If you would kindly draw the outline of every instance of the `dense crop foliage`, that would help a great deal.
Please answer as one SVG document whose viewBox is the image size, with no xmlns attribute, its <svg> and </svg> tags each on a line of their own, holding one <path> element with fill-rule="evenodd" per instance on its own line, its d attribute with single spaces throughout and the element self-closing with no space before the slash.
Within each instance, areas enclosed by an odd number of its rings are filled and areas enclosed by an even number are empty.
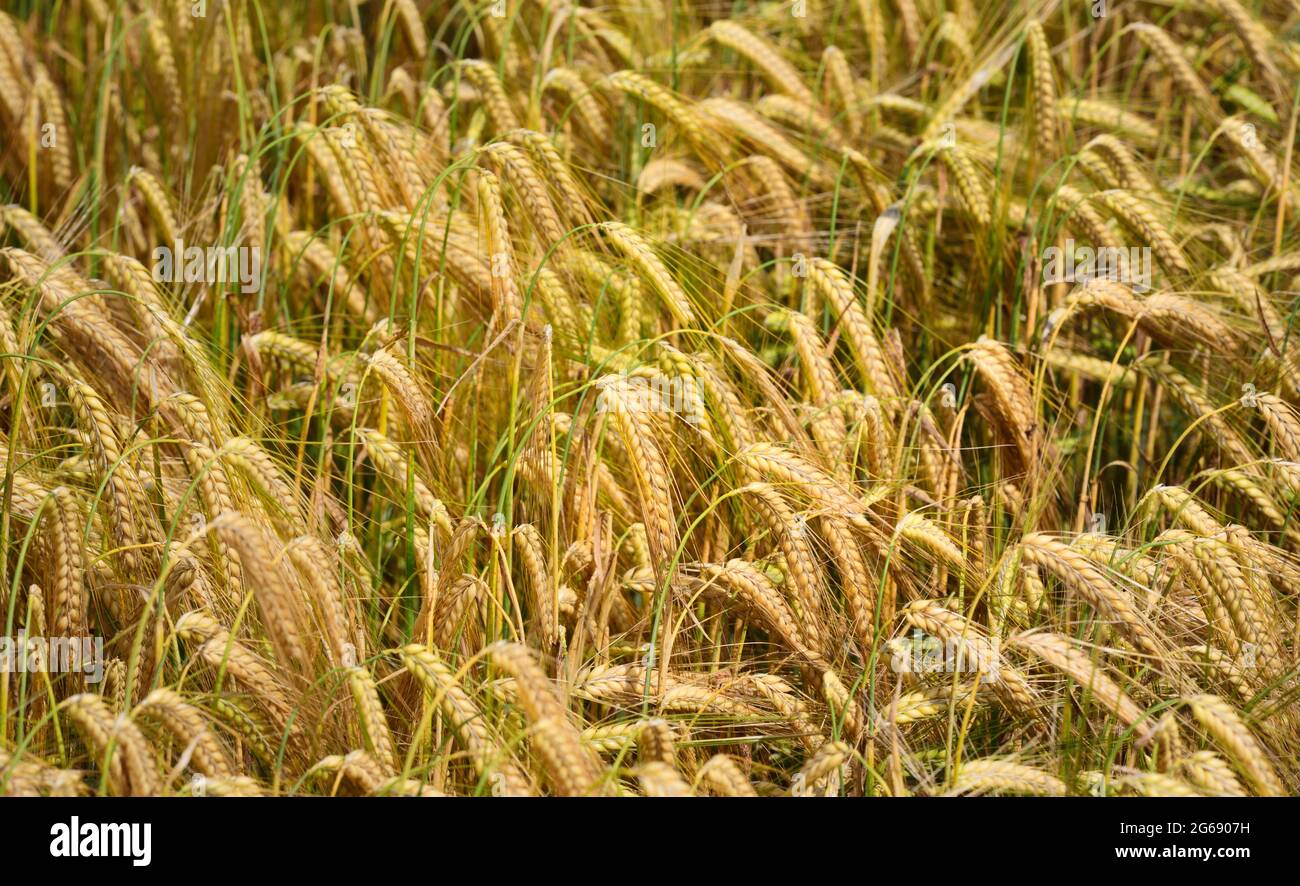
<svg viewBox="0 0 1300 886">
<path fill-rule="evenodd" d="M 1298 789 L 1300 351 L 1291 341 L 1300 265 L 1295 149 L 1300 70 L 1300 5 L 1292 0 L 1024 3 L 995 0 L 797 0 L 793 3 L 343 0 L 8 0 L 0 21 L 0 616 L 0 794 L 836 794 L 1289 794 Z"/>
</svg>

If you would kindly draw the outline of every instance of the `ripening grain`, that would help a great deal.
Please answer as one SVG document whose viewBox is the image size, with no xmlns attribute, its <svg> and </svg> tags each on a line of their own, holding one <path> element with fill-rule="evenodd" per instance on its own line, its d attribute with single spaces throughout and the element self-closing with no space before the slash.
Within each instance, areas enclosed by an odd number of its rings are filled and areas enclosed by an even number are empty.
<svg viewBox="0 0 1300 886">
<path fill-rule="evenodd" d="M 1287 795 L 1299 791 L 1300 359 L 1292 326 L 1300 284 L 1300 180 L 1295 165 L 1296 18 L 1280 3 L 1133 4 L 1096 20 L 1086 4 L 946 3 L 386 2 L 189 3 L 12 0 L 0 20 L 0 633 L 90 649 L 104 675 L 0 673 L 0 795 L 232 795 L 529 796 Z"/>
</svg>

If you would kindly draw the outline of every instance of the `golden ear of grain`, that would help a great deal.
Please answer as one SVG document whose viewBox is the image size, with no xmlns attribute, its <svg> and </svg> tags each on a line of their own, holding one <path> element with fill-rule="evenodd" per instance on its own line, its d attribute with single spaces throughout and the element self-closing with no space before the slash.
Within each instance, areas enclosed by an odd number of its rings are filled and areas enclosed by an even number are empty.
<svg viewBox="0 0 1300 886">
<path fill-rule="evenodd" d="M 863 719 L 858 701 L 852 697 L 849 690 L 834 671 L 828 669 L 822 672 L 822 692 L 832 715 L 841 732 L 855 743 L 862 735 Z M 829 744 L 842 744 L 837 741 Z"/>
<path fill-rule="evenodd" d="M 242 514 L 227 512 L 218 516 L 211 524 L 223 542 L 238 553 L 244 571 L 253 578 L 258 604 L 277 650 L 277 655 L 284 666 L 296 666 L 306 672 L 310 670 L 310 660 L 305 643 L 306 623 L 302 594 L 286 571 L 272 541 L 264 529 Z"/>
<path fill-rule="evenodd" d="M 1010 644 L 1025 649 L 1063 673 L 1090 691 L 1095 699 L 1099 702 L 1126 727 L 1134 729 L 1140 741 L 1145 742 L 1154 735 L 1154 728 L 1137 703 L 1105 673 L 1093 663 L 1085 653 L 1063 636 L 1048 632 L 1018 634 L 1010 640 Z"/>
<path fill-rule="evenodd" d="M 1226 634 L 1231 645 L 1246 644 L 1255 651 L 1261 673 L 1275 677 L 1281 673 L 1284 660 L 1279 638 L 1281 632 L 1275 616 L 1265 605 L 1263 596 L 1253 585 L 1233 550 L 1241 542 L 1226 543 L 1223 538 L 1232 539 L 1232 535 L 1185 490 L 1179 487 L 1159 487 L 1152 497 L 1201 537 L 1190 539 L 1180 534 L 1174 535 L 1195 558 L 1200 580 L 1205 588 L 1212 590 L 1218 601 L 1202 596 L 1202 606 L 1215 616 L 1213 624 Z M 1230 621 L 1226 624 L 1218 618 L 1221 609 Z"/>
<path fill-rule="evenodd" d="M 773 87 L 781 90 L 807 108 L 815 107 L 816 101 L 793 66 L 785 60 L 777 48 L 735 21 L 720 19 L 713 22 L 709 29 L 709 36 L 713 41 L 745 58 L 760 70 Z"/>
<path fill-rule="evenodd" d="M 1277 446 L 1290 461 L 1300 461 L 1300 417 L 1294 409 L 1274 393 L 1259 394 L 1256 401 Z"/>
<path fill-rule="evenodd" d="M 767 322 L 768 327 L 783 327 L 790 332 L 797 350 L 810 404 L 813 408 L 811 420 L 813 437 L 826 457 L 835 460 L 843 450 L 846 434 L 846 428 L 842 414 L 832 406 L 840 387 L 824 342 L 812 322 L 803 313 L 782 311 L 769 315 Z"/>
<path fill-rule="evenodd" d="M 831 45 L 823 49 L 822 60 L 825 72 L 822 90 L 824 96 L 829 93 L 831 99 L 846 121 L 848 134 L 853 138 L 859 138 L 863 125 L 857 92 L 857 84 L 847 54 L 837 46 Z M 829 100 L 823 104 L 832 104 Z"/>
<path fill-rule="evenodd" d="M 785 561 L 785 570 L 790 582 L 791 596 L 800 628 L 810 650 L 822 652 L 824 641 L 821 626 L 824 610 L 823 595 L 824 589 L 822 568 L 811 544 L 807 518 L 802 514 L 796 514 L 773 487 L 765 483 L 751 483 L 740 490 L 750 495 L 769 531 L 776 537 Z"/>
<path fill-rule="evenodd" d="M 896 697 L 890 704 L 885 717 L 892 725 L 899 726 L 944 715 L 951 711 L 964 711 L 973 687 L 969 684 L 964 684 L 954 687 L 947 683 L 943 685 L 914 691 Z M 977 697 L 976 705 L 981 704 Z"/>
<path fill-rule="evenodd" d="M 99 696 L 91 694 L 81 694 L 69 698 L 64 704 L 64 712 L 77 727 L 98 757 L 96 764 L 105 763 L 108 767 L 108 783 L 113 793 L 122 796 L 149 796 L 158 793 L 160 783 L 155 755 L 152 748 L 133 721 L 125 717 L 114 717 Z"/>
<path fill-rule="evenodd" d="M 703 147 L 707 144 L 704 127 L 692 105 L 676 96 L 673 92 L 641 74 L 628 70 L 622 70 L 609 75 L 605 82 L 618 91 L 642 100 L 661 112 L 669 121 L 679 128 L 690 144 Z"/>
<path fill-rule="evenodd" d="M 1266 752 L 1235 710 L 1221 698 L 1206 693 L 1186 699 L 1195 717 L 1212 737 L 1232 759 L 1258 792 L 1265 796 L 1282 796 L 1288 794 Z"/>
<path fill-rule="evenodd" d="M 40 103 L 41 118 L 50 129 L 51 141 L 50 164 L 54 185 L 61 192 L 70 188 L 73 180 L 73 136 L 68 127 L 62 99 L 57 88 L 42 68 L 38 68 L 33 85 L 33 93 Z"/>
<path fill-rule="evenodd" d="M 404 35 L 412 52 L 416 57 L 421 59 L 425 58 L 428 48 L 428 40 L 421 17 L 421 12 L 414 0 L 395 0 L 394 8 Z"/>
<path fill-rule="evenodd" d="M 821 537 L 826 543 L 840 578 L 840 590 L 853 625 L 854 635 L 864 653 L 875 646 L 877 631 L 888 627 L 888 616 L 892 615 L 888 605 L 878 612 L 877 602 L 879 579 L 874 581 L 848 522 L 835 514 L 827 514 L 817 519 Z"/>
<path fill-rule="evenodd" d="M 1156 25 L 1145 22 L 1136 22 L 1125 29 L 1136 32 L 1139 39 L 1156 58 L 1169 75 L 1175 79 L 1180 90 L 1204 118 L 1211 123 L 1217 123 L 1223 116 L 1220 107 L 1201 78 L 1192 68 L 1176 43 L 1165 30 Z"/>
<path fill-rule="evenodd" d="M 1158 772 L 1137 772 L 1121 776 L 1119 780 L 1122 787 L 1128 788 L 1143 796 L 1152 797 L 1196 797 L 1201 795 L 1194 787 L 1172 776 Z"/>
<path fill-rule="evenodd" d="M 668 722 L 660 717 L 643 722 L 637 734 L 637 751 L 638 759 L 642 764 L 658 761 L 672 767 L 676 765 L 677 754 L 673 732 Z"/>
<path fill-rule="evenodd" d="M 1098 128 L 1108 128 L 1143 148 L 1151 148 L 1157 145 L 1159 138 L 1159 131 L 1148 119 L 1121 106 L 1104 100 L 1076 97 L 1062 100 L 1060 107 L 1063 117 Z"/>
<path fill-rule="evenodd" d="M 158 231 L 158 240 L 166 245 L 174 244 L 179 238 L 180 229 L 166 189 L 152 173 L 140 167 L 133 167 L 128 176 L 128 183 L 138 189 L 144 198 L 147 209 Z"/>
<path fill-rule="evenodd" d="M 832 508 L 835 515 L 847 520 L 853 527 L 871 533 L 872 527 L 863 515 L 864 507 L 845 487 L 795 453 L 780 445 L 769 442 L 759 442 L 738 453 L 737 457 L 744 466 L 759 477 L 775 485 L 783 484 L 793 487 L 814 501 L 820 499 Z"/>
<path fill-rule="evenodd" d="M 459 61 L 459 68 L 463 75 L 478 91 L 495 129 L 498 133 L 505 133 L 517 129 L 520 125 L 509 100 L 507 92 L 497 74 L 495 67 L 482 60 L 468 59 Z"/>
<path fill-rule="evenodd" d="M 1036 426 L 1036 415 L 1033 395 L 1028 382 L 1009 350 L 1002 343 L 982 336 L 968 352 L 968 357 L 992 392 L 999 412 L 1012 426 L 1018 446 L 1025 450 Z"/>
<path fill-rule="evenodd" d="M 844 780 L 843 768 L 846 763 L 852 759 L 853 753 L 851 747 L 843 742 L 829 741 L 823 744 L 795 775 L 792 781 L 790 792 L 792 796 L 801 797 L 826 796 L 838 795 Z"/>
<path fill-rule="evenodd" d="M 986 758 L 961 762 L 951 790 L 955 793 L 1004 793 L 1037 796 L 1065 796 L 1069 791 L 1062 780 L 1039 769 L 1009 760 L 996 758 Z"/>
<path fill-rule="evenodd" d="M 335 664 L 340 666 L 349 658 L 360 659 L 365 657 L 364 635 L 350 623 L 349 606 L 338 578 L 338 562 L 334 554 L 316 536 L 304 535 L 291 540 L 285 549 L 294 566 L 302 577 L 325 637 L 327 647 Z"/>
<path fill-rule="evenodd" d="M 789 607 L 768 578 L 744 560 L 734 559 L 723 565 L 709 564 L 704 567 L 702 574 L 707 580 L 705 594 L 709 594 L 714 587 L 720 587 L 730 594 L 748 611 L 754 613 L 764 626 L 789 647 L 815 665 L 822 657 L 809 646 Z"/>
<path fill-rule="evenodd" d="M 332 772 L 340 774 L 359 794 L 372 796 L 380 794 L 392 781 L 392 776 L 383 764 L 366 751 L 354 750 L 345 755 L 332 755 L 319 761 L 310 771 L 314 774 L 320 774 Z"/>
<path fill-rule="evenodd" d="M 1004 661 L 999 651 L 980 628 L 961 615 L 933 601 L 919 600 L 909 604 L 901 613 L 911 623 L 922 630 L 962 649 L 964 668 L 975 668 L 980 675 L 979 685 L 989 684 L 1009 710 L 1025 713 L 1035 710 L 1035 698 L 1024 675 Z"/>
<path fill-rule="evenodd" d="M 193 643 L 199 655 L 213 671 L 226 674 L 249 689 L 263 706 L 279 720 L 286 720 L 293 709 L 284 688 L 268 665 L 245 645 L 236 639 L 209 614 L 198 610 L 183 614 L 176 622 L 175 629 L 177 636 L 189 643 Z"/>
<path fill-rule="evenodd" d="M 391 771 L 398 765 L 391 731 L 373 678 L 366 668 L 358 665 L 346 669 L 348 684 L 353 698 L 366 747 L 378 762 Z"/>
<path fill-rule="evenodd" d="M 530 524 L 525 524 L 515 528 L 513 535 L 515 550 L 522 560 L 524 578 L 532 606 L 532 615 L 539 629 L 541 648 L 545 651 L 552 650 L 558 641 L 559 629 L 559 619 L 558 582 L 552 580 L 551 572 L 548 568 L 543 540 L 536 527 Z"/>
<path fill-rule="evenodd" d="M 577 71 L 569 67 L 557 66 L 547 71 L 543 79 L 542 90 L 554 90 L 563 94 L 574 111 L 575 115 L 593 137 L 602 138 L 609 129 L 607 114 L 583 76 Z"/>
<path fill-rule="evenodd" d="M 1057 110 L 1057 95 L 1054 67 L 1047 38 L 1041 23 L 1037 19 L 1029 21 L 1026 31 L 1026 42 L 1029 50 L 1031 78 L 1035 119 L 1033 128 L 1036 145 L 1045 158 L 1051 159 L 1057 155 L 1060 128 Z"/>
<path fill-rule="evenodd" d="M 545 180 L 534 165 L 533 160 L 522 150 L 509 142 L 497 142 L 485 149 L 485 155 L 510 182 L 533 227 L 543 237 L 543 245 L 547 247 L 558 245 L 564 238 L 565 232 L 563 224 L 550 196 Z"/>
<path fill-rule="evenodd" d="M 963 551 L 941 527 L 919 512 L 909 512 L 900 520 L 896 529 L 898 535 L 927 556 L 933 557 L 955 572 L 981 571 L 980 551 Z"/>
<path fill-rule="evenodd" d="M 838 267 L 823 258 L 815 258 L 810 262 L 809 280 L 823 295 L 837 317 L 844 336 L 857 364 L 859 371 L 875 396 L 889 402 L 902 396 L 902 386 L 892 373 L 883 349 L 872 328 L 869 319 L 860 304 L 849 280 Z"/>
<path fill-rule="evenodd" d="M 218 452 L 218 456 L 240 470 L 265 496 L 268 502 L 286 516 L 290 525 L 295 526 L 301 522 L 297 493 L 283 480 L 281 469 L 267 451 L 254 441 L 246 437 L 240 436 L 227 439 Z"/>
<path fill-rule="evenodd" d="M 963 206 L 973 222 L 976 231 L 986 230 L 993 222 L 993 210 L 988 191 L 982 179 L 981 171 L 972 158 L 970 151 L 961 146 L 949 146 L 938 150 L 937 155 L 944 167 L 953 178 Z"/>
<path fill-rule="evenodd" d="M 49 584 L 52 593 L 50 614 L 52 633 L 57 636 L 82 636 L 88 632 L 87 609 L 87 596 L 85 584 L 85 557 L 82 512 L 73 493 L 65 487 L 57 487 L 50 493 L 53 501 L 48 517 L 52 554 L 52 572 Z"/>
<path fill-rule="evenodd" d="M 509 132 L 508 137 L 512 143 L 519 144 L 526 148 L 537 162 L 547 183 L 557 191 L 556 210 L 572 224 L 588 221 L 591 213 L 589 206 L 591 199 L 579 184 L 572 170 L 548 135 L 531 130 L 519 129 Z"/>
<path fill-rule="evenodd" d="M 493 336 L 512 321 L 522 322 L 524 318 L 524 303 L 516 282 L 518 271 L 499 181 L 495 175 L 481 170 L 477 182 L 477 193 L 482 234 L 491 269 L 493 301 L 493 322 L 491 326 Z"/>
<path fill-rule="evenodd" d="M 149 507 L 145 502 L 139 479 L 131 462 L 124 457 L 117 428 L 104 400 L 90 385 L 74 380 L 66 388 L 68 399 L 80 423 L 90 434 L 92 460 L 98 470 L 106 475 L 113 516 L 113 534 L 122 548 L 119 555 L 123 569 L 129 574 L 139 575 L 144 565 L 144 557 L 134 549 L 153 534 Z"/>
<path fill-rule="evenodd" d="M 422 436 L 431 436 L 433 421 L 426 397 L 410 367 L 400 358 L 387 349 L 382 348 L 369 355 L 367 362 L 369 369 L 375 373 L 400 405 L 407 417 L 413 431 Z"/>
<path fill-rule="evenodd" d="M 1103 572 L 1084 555 L 1063 542 L 1040 534 L 1032 534 L 1022 539 L 1021 552 L 1025 562 L 1038 566 L 1054 574 L 1069 588 L 1079 593 L 1106 618 L 1114 620 L 1117 626 L 1140 651 L 1155 656 L 1161 655 L 1161 644 L 1152 629 L 1136 608 L 1128 592 L 1110 581 Z"/>
<path fill-rule="evenodd" d="M 773 122 L 788 129 L 799 132 L 809 138 L 814 138 L 841 152 L 854 167 L 854 171 L 865 178 L 873 174 L 873 169 L 866 157 L 847 145 L 846 139 L 833 120 L 816 108 L 787 95 L 766 95 L 757 102 L 756 107 L 761 114 Z"/>
<path fill-rule="evenodd" d="M 1284 96 L 1283 75 L 1273 58 L 1273 39 L 1267 28 L 1253 17 L 1249 11 L 1237 0 L 1210 0 L 1210 5 L 1230 22 L 1252 63 L 1275 95 Z"/>
<path fill-rule="evenodd" d="M 405 669 L 418 680 L 440 708 L 450 727 L 465 746 L 479 777 L 488 780 L 494 793 L 510 796 L 528 796 L 537 793 L 531 780 L 489 730 L 482 712 L 461 685 L 455 673 L 428 647 L 416 644 L 404 647 L 400 652 Z"/>
<path fill-rule="evenodd" d="M 267 791 L 256 779 L 249 776 L 221 776 L 209 777 L 206 781 L 204 786 L 206 795 L 216 797 L 256 797 L 267 796 Z"/>
<path fill-rule="evenodd" d="M 235 771 L 225 748 L 211 729 L 202 713 L 195 707 L 187 703 L 173 690 L 163 688 L 152 691 L 136 709 L 133 716 L 156 720 L 181 743 L 181 747 L 191 750 L 190 760 L 193 768 L 207 776 L 215 778 L 235 777 Z"/>
<path fill-rule="evenodd" d="M 670 564 L 678 549 L 679 541 L 672 497 L 672 483 L 667 461 L 657 439 L 651 417 L 644 404 L 628 400 L 617 379 L 602 389 L 604 401 L 613 417 L 621 440 L 628 454 L 652 558 L 652 567 L 661 581 L 668 575 Z"/>
<path fill-rule="evenodd" d="M 665 762 L 654 760 L 640 765 L 637 770 L 638 781 L 646 797 L 687 797 L 693 794 L 690 785 L 686 783 L 673 766 Z"/>
<path fill-rule="evenodd" d="M 1154 210 L 1139 197 L 1124 189 L 1111 189 L 1098 194 L 1099 200 L 1121 222 L 1154 250 L 1159 261 L 1172 273 L 1189 274 L 1191 270 L 1183 253 L 1176 240 L 1157 216 Z"/>
<path fill-rule="evenodd" d="M 714 754 L 700 768 L 698 775 L 699 781 L 712 792 L 721 796 L 738 797 L 757 797 L 757 793 L 733 756 L 725 754 Z"/>
<path fill-rule="evenodd" d="M 627 258 L 644 278 L 652 285 L 663 301 L 664 305 L 677 323 L 684 328 L 690 326 L 695 320 L 689 298 L 652 248 L 635 230 L 620 222 L 601 222 L 600 229 L 617 249 Z"/>
<path fill-rule="evenodd" d="M 515 677 L 519 696 L 534 733 L 533 745 L 546 764 L 547 773 L 558 793 L 571 796 L 605 792 L 604 773 L 598 759 L 582 741 L 579 731 L 573 726 L 568 710 L 557 693 L 556 688 L 525 647 L 503 641 L 492 645 L 487 652 L 491 661 Z"/>
<path fill-rule="evenodd" d="M 1213 751 L 1197 751 L 1181 761 L 1179 767 L 1189 780 L 1204 792 L 1214 796 L 1227 796 L 1242 797 L 1247 796 L 1231 766 Z"/>
<path fill-rule="evenodd" d="M 700 102 L 694 107 L 700 117 L 712 123 L 718 128 L 732 131 L 745 140 L 751 147 L 785 166 L 799 179 L 807 178 L 812 185 L 818 188 L 833 186 L 834 179 L 824 166 L 812 159 L 789 139 L 779 127 L 773 125 L 747 105 L 728 99 L 713 97 Z"/>
</svg>

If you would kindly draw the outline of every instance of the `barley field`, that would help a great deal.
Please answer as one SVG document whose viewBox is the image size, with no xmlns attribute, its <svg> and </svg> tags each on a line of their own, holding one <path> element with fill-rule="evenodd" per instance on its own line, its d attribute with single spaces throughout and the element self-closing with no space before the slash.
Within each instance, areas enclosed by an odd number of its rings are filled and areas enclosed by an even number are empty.
<svg viewBox="0 0 1300 886">
<path fill-rule="evenodd" d="M 1300 346 L 1290 342 L 1299 292 L 1300 3 L 1295 0 L 797 0 L 793 2 L 505 0 L 4 0 L 0 28 L 0 795 L 1265 796 L 1300 792 Z"/>
</svg>

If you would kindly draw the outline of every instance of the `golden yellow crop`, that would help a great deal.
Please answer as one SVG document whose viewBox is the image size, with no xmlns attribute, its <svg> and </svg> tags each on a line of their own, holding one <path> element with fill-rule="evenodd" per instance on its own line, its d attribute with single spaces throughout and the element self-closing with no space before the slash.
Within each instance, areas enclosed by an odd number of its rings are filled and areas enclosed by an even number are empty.
<svg viewBox="0 0 1300 886">
<path fill-rule="evenodd" d="M 548 0 L 67 1 L 12 0 L 0 32 L 0 794 L 811 795 L 1294 794 L 1300 787 L 1300 526 L 1300 360 L 1292 330 L 1300 284 L 1297 5 L 1226 0 L 1181 5 L 921 0 L 739 4 Z"/>
</svg>

